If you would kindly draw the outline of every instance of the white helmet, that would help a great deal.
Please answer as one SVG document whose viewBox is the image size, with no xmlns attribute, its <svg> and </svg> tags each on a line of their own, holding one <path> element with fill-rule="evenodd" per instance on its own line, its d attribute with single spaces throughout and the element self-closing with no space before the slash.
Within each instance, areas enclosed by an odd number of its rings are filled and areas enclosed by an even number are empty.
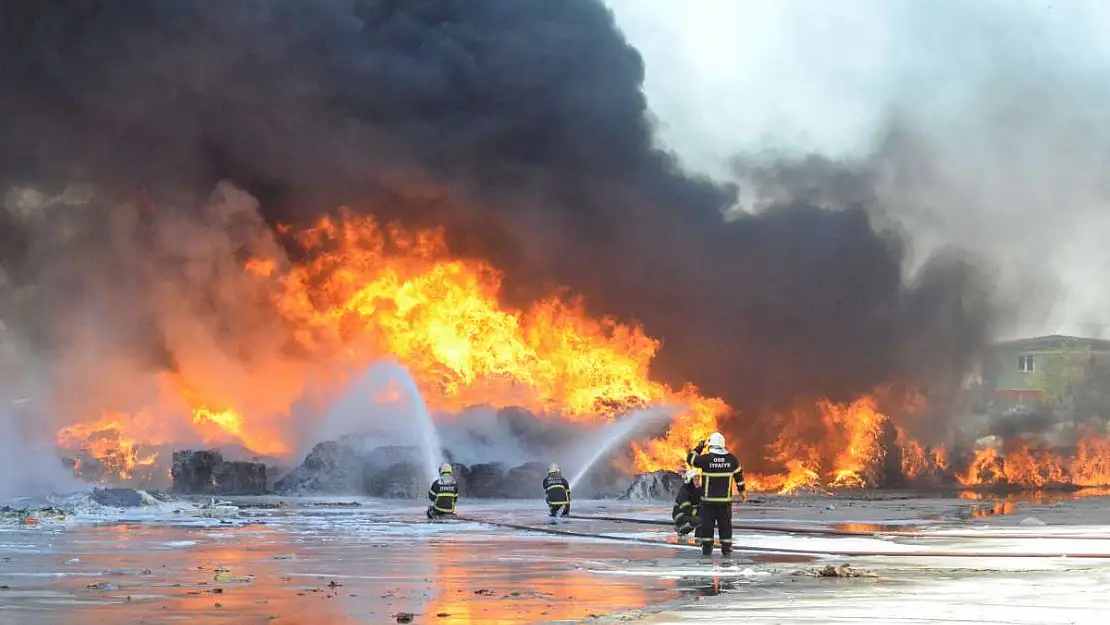
<svg viewBox="0 0 1110 625">
<path fill-rule="evenodd" d="M 686 483 L 690 483 L 700 475 L 699 471 L 696 469 L 688 469 L 683 476 L 683 481 Z"/>
<path fill-rule="evenodd" d="M 718 432 L 714 432 L 708 439 L 708 446 L 713 447 L 724 448 L 726 444 L 724 436 Z"/>
<path fill-rule="evenodd" d="M 453 474 L 453 466 L 449 463 L 442 463 L 439 470 L 440 475 Z"/>
<path fill-rule="evenodd" d="M 561 473 L 561 468 L 557 463 L 553 463 L 549 465 L 548 473 L 552 474 Z"/>
</svg>

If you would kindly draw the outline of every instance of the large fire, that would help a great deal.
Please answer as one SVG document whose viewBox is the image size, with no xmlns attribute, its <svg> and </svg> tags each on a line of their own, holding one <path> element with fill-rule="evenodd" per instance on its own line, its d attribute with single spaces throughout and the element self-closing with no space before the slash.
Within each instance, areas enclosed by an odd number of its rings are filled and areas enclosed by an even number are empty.
<svg viewBox="0 0 1110 625">
<path fill-rule="evenodd" d="M 396 358 L 409 369 L 430 409 L 452 413 L 473 405 L 516 406 L 578 422 L 610 420 L 635 407 L 664 402 L 682 407 L 664 437 L 631 445 L 637 471 L 682 468 L 685 451 L 712 432 L 729 408 L 722 400 L 702 395 L 694 386 L 674 388 L 651 379 L 650 366 L 660 344 L 637 326 L 588 317 L 580 300 L 554 296 L 519 311 L 500 304 L 501 274 L 485 262 L 452 257 L 440 230 L 413 231 L 380 226 L 371 218 L 343 212 L 293 235 L 309 260 L 294 265 L 281 258 L 250 258 L 242 264 L 241 273 L 265 294 L 264 302 L 291 330 L 291 347 L 307 359 L 325 366 L 332 385 L 381 358 Z M 773 419 L 778 435 L 756 464 L 770 469 L 747 475 L 750 490 L 786 492 L 891 485 L 893 473 L 908 481 L 954 474 L 951 450 L 923 445 L 909 436 L 896 420 L 921 408 L 920 397 L 901 401 L 893 410 L 880 408 L 882 391 L 842 404 L 817 399 Z M 58 445 L 98 460 L 114 477 L 127 478 L 158 460 L 154 447 L 177 442 L 158 412 L 169 405 L 183 414 L 192 438 L 207 444 L 236 444 L 260 455 L 287 456 L 294 448 L 287 417 L 303 390 L 320 380 L 308 380 L 301 370 L 275 363 L 268 369 L 274 381 L 261 402 L 229 391 L 213 392 L 213 373 L 185 371 L 164 375 L 160 385 L 164 402 L 129 414 L 110 410 L 59 432 Z M 958 466 L 968 467 L 954 476 L 964 486 L 1075 484 L 1089 486 L 1110 484 L 1110 439 L 1091 432 L 1068 458 L 1017 440 L 1000 449 L 984 446 Z M 751 452 L 739 440 L 731 446 Z"/>
</svg>

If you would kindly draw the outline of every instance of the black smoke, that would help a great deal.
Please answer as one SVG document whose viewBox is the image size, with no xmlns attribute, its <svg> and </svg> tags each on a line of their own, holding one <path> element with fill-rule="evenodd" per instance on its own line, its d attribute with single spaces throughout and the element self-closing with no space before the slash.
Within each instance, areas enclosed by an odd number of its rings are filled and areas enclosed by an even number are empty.
<svg viewBox="0 0 1110 625">
<path fill-rule="evenodd" d="M 454 250 L 490 260 L 507 273 L 506 298 L 520 304 L 563 284 L 584 295 L 592 312 L 641 321 L 648 333 L 664 341 L 655 374 L 674 385 L 691 380 L 707 393 L 725 398 L 743 417 L 789 406 L 802 395 L 847 399 L 890 381 L 908 379 L 946 391 L 958 382 L 991 322 L 988 294 L 971 261 L 948 254 L 909 278 L 905 269 L 906 243 L 896 232 L 878 229 L 870 176 L 835 163 L 809 161 L 781 166 L 781 196 L 757 213 L 725 216 L 738 191 L 681 170 L 674 157 L 656 144 L 642 86 L 645 67 L 600 0 L 317 0 L 153 1 L 91 0 L 2 0 L 0 9 L 0 175 L 5 189 L 19 184 L 57 190 L 74 181 L 90 182 L 102 196 L 152 203 L 155 221 L 228 179 L 258 198 L 267 222 L 306 222 L 341 204 L 417 225 L 445 224 Z M 2 258 L 27 281 L 38 277 L 35 231 L 4 228 Z M 750 436 L 752 419 L 742 417 L 732 429 Z M 85 255 L 67 254 L 79 266 L 97 253 L 94 245 Z M 81 219 L 110 220 L 109 208 Z M 101 284 L 100 298 L 113 298 L 113 286 Z M 160 344 L 157 361 L 173 363 Z"/>
</svg>

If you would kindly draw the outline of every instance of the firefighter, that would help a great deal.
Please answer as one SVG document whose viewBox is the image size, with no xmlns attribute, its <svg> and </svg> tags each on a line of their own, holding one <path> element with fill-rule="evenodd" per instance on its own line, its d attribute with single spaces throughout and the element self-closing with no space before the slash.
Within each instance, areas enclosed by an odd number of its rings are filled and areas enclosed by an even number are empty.
<svg viewBox="0 0 1110 625">
<path fill-rule="evenodd" d="M 697 535 L 700 540 L 703 555 L 711 555 L 714 541 L 714 526 L 717 529 L 723 556 L 730 556 L 732 549 L 732 499 L 734 486 L 745 502 L 747 501 L 742 468 L 736 457 L 726 450 L 724 436 L 719 433 L 712 433 L 708 440 L 700 443 L 688 453 L 687 463 L 702 471 L 700 516 L 702 523 L 698 528 Z M 708 445 L 708 453 L 702 453 Z"/>
<path fill-rule="evenodd" d="M 699 479 L 699 473 L 697 469 L 688 469 L 683 478 L 684 483 L 677 493 L 672 513 L 676 531 L 680 539 L 684 537 L 700 525 L 702 521 L 698 515 L 701 498 Z"/>
<path fill-rule="evenodd" d="M 571 495 L 569 482 L 563 477 L 559 464 L 551 463 L 547 476 L 543 479 L 543 487 L 550 517 L 554 519 L 561 509 L 561 516 L 565 518 L 569 515 L 571 503 Z"/>
<path fill-rule="evenodd" d="M 431 484 L 428 494 L 429 499 L 433 504 L 427 508 L 427 519 L 435 520 L 447 516 L 453 516 L 456 511 L 456 505 L 459 494 L 459 486 L 453 474 L 452 464 L 444 463 L 440 466 L 439 477 Z"/>
</svg>

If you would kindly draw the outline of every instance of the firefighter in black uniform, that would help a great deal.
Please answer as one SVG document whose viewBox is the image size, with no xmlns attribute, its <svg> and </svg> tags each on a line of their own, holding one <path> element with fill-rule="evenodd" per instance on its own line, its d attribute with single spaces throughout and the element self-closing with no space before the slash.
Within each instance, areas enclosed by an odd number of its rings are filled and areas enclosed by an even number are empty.
<svg viewBox="0 0 1110 625">
<path fill-rule="evenodd" d="M 546 502 L 549 508 L 549 514 L 553 519 L 561 509 L 561 516 L 565 518 L 570 514 L 571 495 L 569 482 L 563 477 L 559 465 L 554 463 L 549 466 L 549 471 L 543 482 Z"/>
<path fill-rule="evenodd" d="M 701 502 L 700 482 L 698 482 L 699 474 L 698 469 L 689 469 L 683 477 L 684 483 L 677 493 L 672 513 L 676 531 L 681 540 L 702 523 L 698 513 Z"/>
<path fill-rule="evenodd" d="M 453 474 L 453 469 L 450 463 L 443 463 L 440 468 L 439 477 L 431 484 L 428 494 L 429 499 L 433 504 L 427 508 L 427 519 L 435 520 L 447 516 L 453 516 L 456 511 L 456 505 L 459 494 L 459 486 Z"/>
<path fill-rule="evenodd" d="M 711 555 L 714 541 L 714 526 L 718 529 L 722 554 L 726 556 L 730 555 L 732 550 L 732 498 L 734 485 L 746 503 L 746 496 L 742 468 L 736 457 L 725 449 L 725 439 L 721 433 L 713 433 L 707 441 L 701 443 L 688 454 L 687 463 L 701 470 L 702 474 L 702 482 L 700 515 L 702 522 L 698 529 L 697 535 L 701 542 L 703 556 Z M 708 453 L 701 453 L 708 446 Z"/>
</svg>

